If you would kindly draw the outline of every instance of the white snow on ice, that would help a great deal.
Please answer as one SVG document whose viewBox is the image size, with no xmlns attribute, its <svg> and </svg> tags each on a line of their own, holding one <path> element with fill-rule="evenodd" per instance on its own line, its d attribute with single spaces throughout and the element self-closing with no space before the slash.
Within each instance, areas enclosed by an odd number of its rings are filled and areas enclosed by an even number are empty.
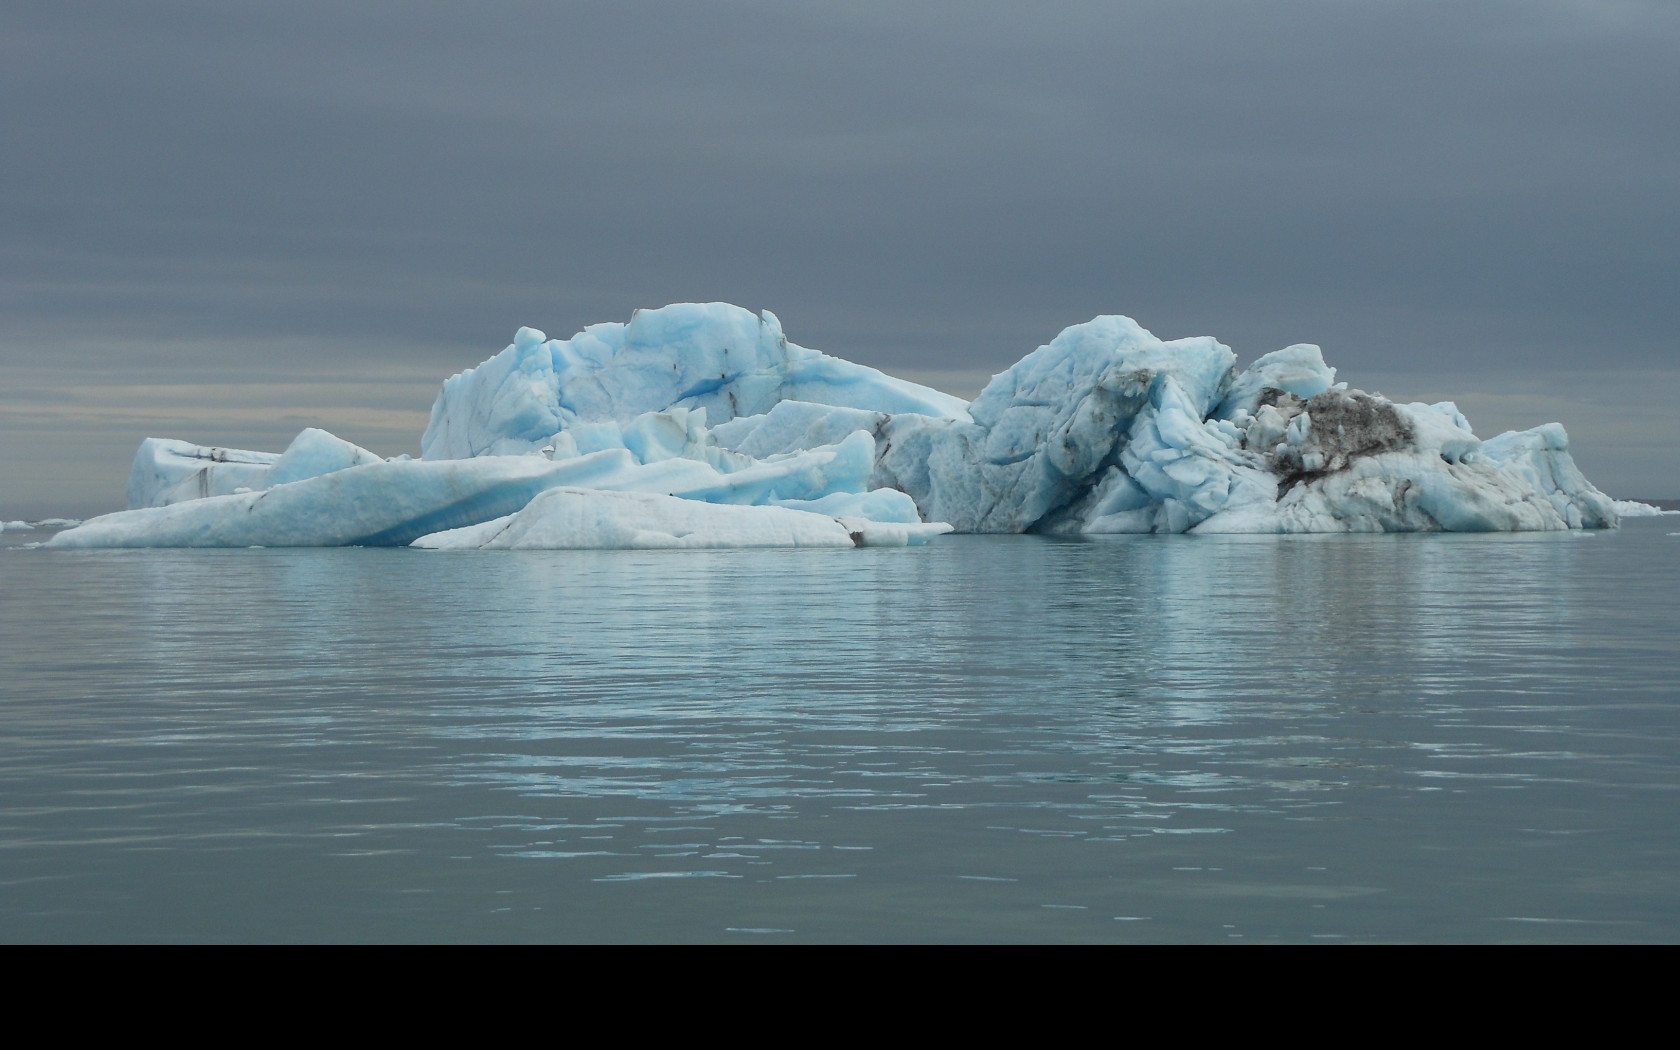
<svg viewBox="0 0 1680 1050">
<path fill-rule="evenodd" d="M 517 513 L 478 525 L 421 537 L 413 546 L 437 549 L 704 548 L 903 546 L 923 542 L 950 529 L 944 525 L 880 523 L 864 519 L 849 519 L 785 507 L 715 504 L 644 492 L 613 492 L 568 487 L 545 490 Z"/>
</svg>

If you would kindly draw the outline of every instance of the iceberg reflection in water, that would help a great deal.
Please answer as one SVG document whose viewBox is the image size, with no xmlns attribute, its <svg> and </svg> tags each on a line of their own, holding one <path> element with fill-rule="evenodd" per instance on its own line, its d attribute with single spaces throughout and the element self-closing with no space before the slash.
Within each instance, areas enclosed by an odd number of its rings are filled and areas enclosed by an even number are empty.
<svg viewBox="0 0 1680 1050">
<path fill-rule="evenodd" d="M 1105 538 L 959 537 L 922 549 L 675 552 L 585 551 L 436 555 L 411 550 L 119 551 L 1 550 L 0 938 L 9 939 L 1043 939 L 1674 939 L 1680 932 L 1675 671 L 1678 540 L 1656 520 L 1605 533 L 1458 536 Z"/>
</svg>

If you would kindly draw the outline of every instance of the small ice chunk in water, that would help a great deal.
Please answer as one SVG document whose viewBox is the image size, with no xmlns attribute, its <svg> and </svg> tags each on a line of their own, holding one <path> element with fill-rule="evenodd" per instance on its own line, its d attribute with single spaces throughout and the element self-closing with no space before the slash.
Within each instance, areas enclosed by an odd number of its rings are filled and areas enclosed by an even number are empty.
<svg viewBox="0 0 1680 1050">
<path fill-rule="evenodd" d="M 1680 514 L 1680 511 L 1666 511 L 1657 506 L 1637 501 L 1625 500 L 1614 500 L 1614 505 L 1618 514 L 1623 517 L 1641 517 L 1656 516 L 1668 514 Z"/>
</svg>

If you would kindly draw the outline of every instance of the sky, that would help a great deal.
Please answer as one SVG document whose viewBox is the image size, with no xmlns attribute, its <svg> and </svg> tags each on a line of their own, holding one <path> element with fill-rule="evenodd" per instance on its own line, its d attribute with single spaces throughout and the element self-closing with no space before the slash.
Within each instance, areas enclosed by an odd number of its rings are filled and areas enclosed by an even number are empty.
<svg viewBox="0 0 1680 1050">
<path fill-rule="evenodd" d="M 1560 419 L 1588 476 L 1615 496 L 1680 498 L 1680 5 L 1667 0 L 1468 2 L 807 2 L 191 3 L 7 2 L 0 23 L 0 517 L 78 516 L 119 508 L 135 444 L 148 435 L 278 451 L 302 426 L 322 426 L 386 455 L 415 451 L 440 380 L 499 351 L 522 324 L 559 336 L 665 302 L 722 300 L 777 313 L 793 341 L 965 395 L 1066 326 L 1109 312 L 1129 315 L 1163 338 L 1212 334 L 1247 360 L 1293 342 L 1315 342 L 1351 385 L 1405 400 L 1456 399 L 1483 436 Z"/>
</svg>

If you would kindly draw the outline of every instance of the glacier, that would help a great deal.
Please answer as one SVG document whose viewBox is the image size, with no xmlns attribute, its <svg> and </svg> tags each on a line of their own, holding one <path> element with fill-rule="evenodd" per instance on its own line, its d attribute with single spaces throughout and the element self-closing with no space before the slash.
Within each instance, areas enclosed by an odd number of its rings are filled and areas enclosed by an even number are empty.
<svg viewBox="0 0 1680 1050">
<path fill-rule="evenodd" d="M 320 429 L 305 429 L 282 453 L 258 452 L 148 437 L 137 451 L 128 489 L 129 508 L 54 535 L 50 547 L 414 546 L 435 550 L 485 549 L 907 546 L 950 532 L 1062 535 L 1498 531 L 1610 528 L 1643 505 L 1614 502 L 1581 475 L 1558 423 L 1481 440 L 1453 402 L 1401 404 L 1340 382 L 1316 345 L 1298 344 L 1265 354 L 1240 370 L 1233 350 L 1209 336 L 1162 341 L 1131 318 L 1110 314 L 1070 327 L 994 378 L 971 402 L 791 343 L 775 315 L 713 302 L 637 311 L 628 323 L 596 324 L 563 341 L 523 327 L 505 350 L 442 383 L 417 458 L 385 459 Z"/>
</svg>

